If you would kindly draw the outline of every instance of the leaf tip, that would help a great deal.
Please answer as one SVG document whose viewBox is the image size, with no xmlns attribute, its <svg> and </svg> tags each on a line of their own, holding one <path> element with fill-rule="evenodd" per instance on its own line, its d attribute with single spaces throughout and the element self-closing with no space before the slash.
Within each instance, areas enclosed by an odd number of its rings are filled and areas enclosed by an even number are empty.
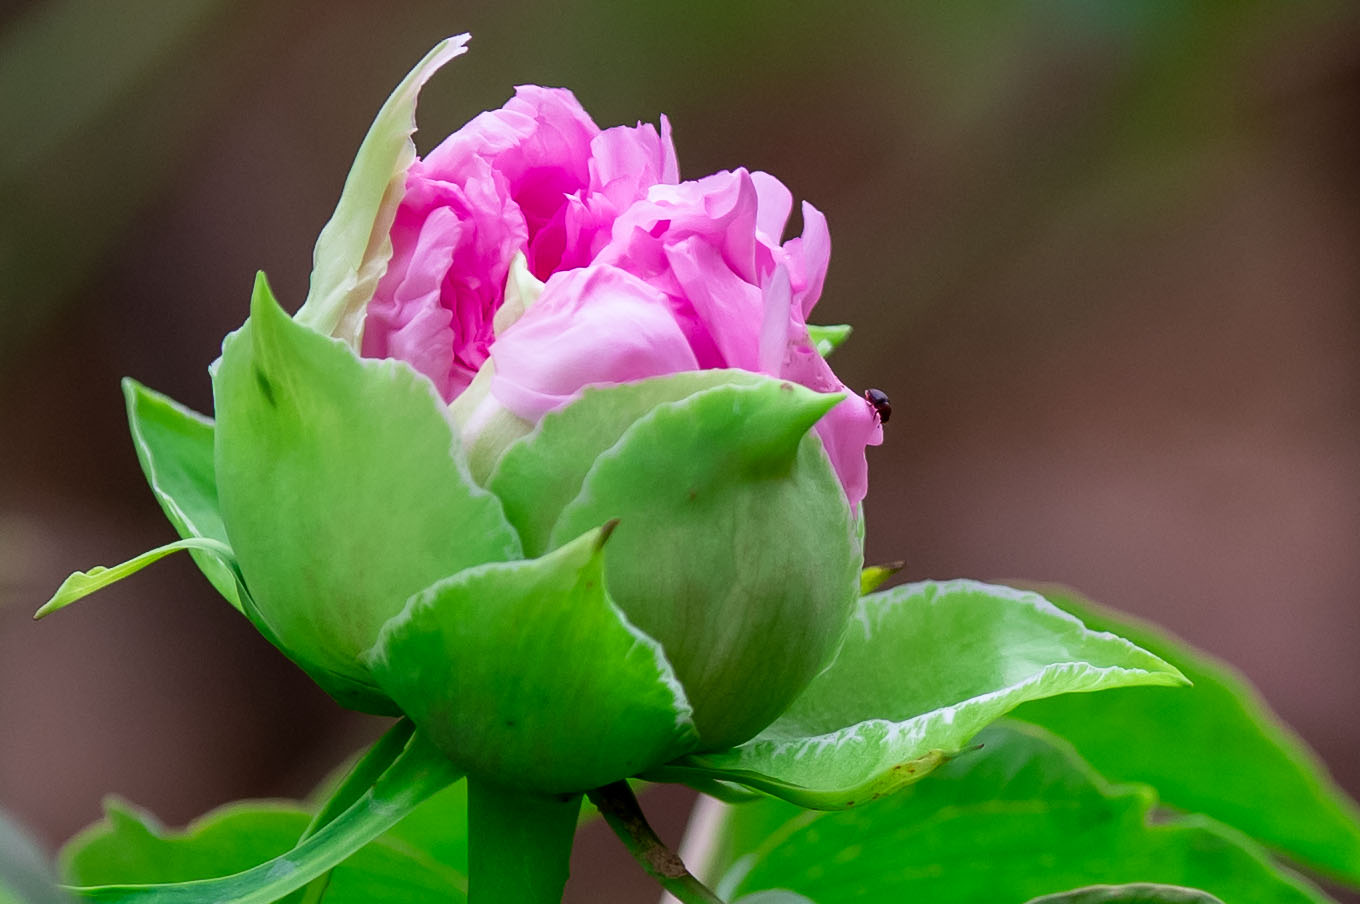
<svg viewBox="0 0 1360 904">
<path fill-rule="evenodd" d="M 613 518 L 601 525 L 596 542 L 596 549 L 598 550 L 603 548 L 619 524 L 620 518 Z"/>
</svg>

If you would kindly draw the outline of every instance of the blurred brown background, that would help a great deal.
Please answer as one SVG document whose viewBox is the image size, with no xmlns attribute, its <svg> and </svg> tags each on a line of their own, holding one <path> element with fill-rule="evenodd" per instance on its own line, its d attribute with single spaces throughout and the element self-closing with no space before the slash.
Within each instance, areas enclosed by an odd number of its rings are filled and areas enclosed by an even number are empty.
<svg viewBox="0 0 1360 904">
<path fill-rule="evenodd" d="M 885 446 L 870 453 L 869 558 L 907 560 L 906 577 L 1018 577 L 1064 581 L 1107 603 L 1153 619 L 1239 666 L 1353 792 L 1360 792 L 1360 555 L 1360 130 L 1360 6 L 1342 2 L 787 3 L 692 0 L 683 4 L 478 2 L 271 2 L 267 0 L 30 0 L 0 11 L 0 802 L 54 845 L 97 815 L 101 795 L 117 792 L 176 824 L 236 796 L 296 795 L 381 726 L 339 710 L 216 596 L 186 558 L 170 560 L 39 626 L 29 615 L 70 569 L 116 561 L 173 537 L 142 481 L 126 432 L 117 380 L 124 373 L 207 411 L 207 369 L 224 334 L 244 318 L 253 271 L 264 268 L 287 306 L 304 297 L 312 243 L 334 204 L 358 141 L 387 92 L 438 37 L 470 29 L 473 48 L 432 82 L 420 107 L 422 150 L 523 82 L 570 86 L 602 126 L 672 117 L 684 177 L 739 165 L 770 170 L 829 215 L 836 252 L 818 321 L 855 323 L 859 331 L 833 361 L 847 384 L 887 390 L 895 410 Z M 651 900 L 647 882 L 599 831 L 584 844 L 571 887 L 576 901 Z M 652 804 L 664 835 L 678 841 L 685 797 L 667 792 Z"/>
</svg>

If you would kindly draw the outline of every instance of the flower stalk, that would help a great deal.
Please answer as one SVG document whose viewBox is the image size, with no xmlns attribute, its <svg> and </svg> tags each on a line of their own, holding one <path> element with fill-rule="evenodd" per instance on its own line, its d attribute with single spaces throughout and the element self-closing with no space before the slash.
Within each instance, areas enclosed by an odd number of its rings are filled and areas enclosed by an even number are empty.
<svg viewBox="0 0 1360 904">
<path fill-rule="evenodd" d="M 468 897 L 470 904 L 560 904 L 568 870 L 582 795 L 539 796 L 493 785 L 470 777 L 468 788 L 469 862 Z"/>
<path fill-rule="evenodd" d="M 673 897 L 684 904 L 723 904 L 722 900 L 688 871 L 680 857 L 660 840 L 646 820 L 631 788 L 626 781 L 619 781 L 589 792 L 589 798 L 631 854 L 642 866 Z"/>
</svg>

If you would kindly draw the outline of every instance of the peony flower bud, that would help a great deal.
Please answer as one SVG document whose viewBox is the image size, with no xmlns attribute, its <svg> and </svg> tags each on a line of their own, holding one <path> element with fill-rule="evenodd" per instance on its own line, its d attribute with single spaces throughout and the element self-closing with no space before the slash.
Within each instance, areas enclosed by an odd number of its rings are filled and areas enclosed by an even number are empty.
<svg viewBox="0 0 1360 904">
<path fill-rule="evenodd" d="M 227 338 L 214 372 L 215 427 L 134 387 L 129 407 L 148 479 L 208 576 L 278 646 L 346 706 L 404 714 L 470 774 L 543 792 L 584 791 L 697 750 L 720 750 L 745 741 L 775 719 L 833 657 L 858 597 L 866 446 L 882 441 L 877 409 L 834 377 L 806 323 L 824 281 L 830 246 L 824 217 L 804 204 L 804 235 L 783 241 L 793 195 L 770 175 L 738 170 L 680 183 L 667 123 L 599 130 L 568 91 L 523 86 L 502 109 L 481 114 L 421 159 L 410 143 L 418 87 L 463 45 L 445 42 L 398 87 L 366 137 L 334 216 L 318 240 L 309 298 L 291 319 L 259 279 L 245 326 Z"/>
</svg>

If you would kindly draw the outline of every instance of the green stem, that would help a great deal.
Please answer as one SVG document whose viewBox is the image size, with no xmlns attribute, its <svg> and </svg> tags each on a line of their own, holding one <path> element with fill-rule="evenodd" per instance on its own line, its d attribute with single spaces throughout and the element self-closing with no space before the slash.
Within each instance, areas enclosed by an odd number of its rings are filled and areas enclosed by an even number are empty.
<svg viewBox="0 0 1360 904">
<path fill-rule="evenodd" d="M 630 787 L 625 780 L 591 791 L 589 796 L 608 824 L 632 855 L 643 867 L 669 893 L 684 904 L 723 904 L 722 900 L 688 871 L 679 857 L 662 842 L 647 822 Z"/>
<path fill-rule="evenodd" d="M 468 777 L 469 874 L 469 904 L 560 904 L 567 875 L 582 795 L 538 796 L 485 783 Z"/>
</svg>

